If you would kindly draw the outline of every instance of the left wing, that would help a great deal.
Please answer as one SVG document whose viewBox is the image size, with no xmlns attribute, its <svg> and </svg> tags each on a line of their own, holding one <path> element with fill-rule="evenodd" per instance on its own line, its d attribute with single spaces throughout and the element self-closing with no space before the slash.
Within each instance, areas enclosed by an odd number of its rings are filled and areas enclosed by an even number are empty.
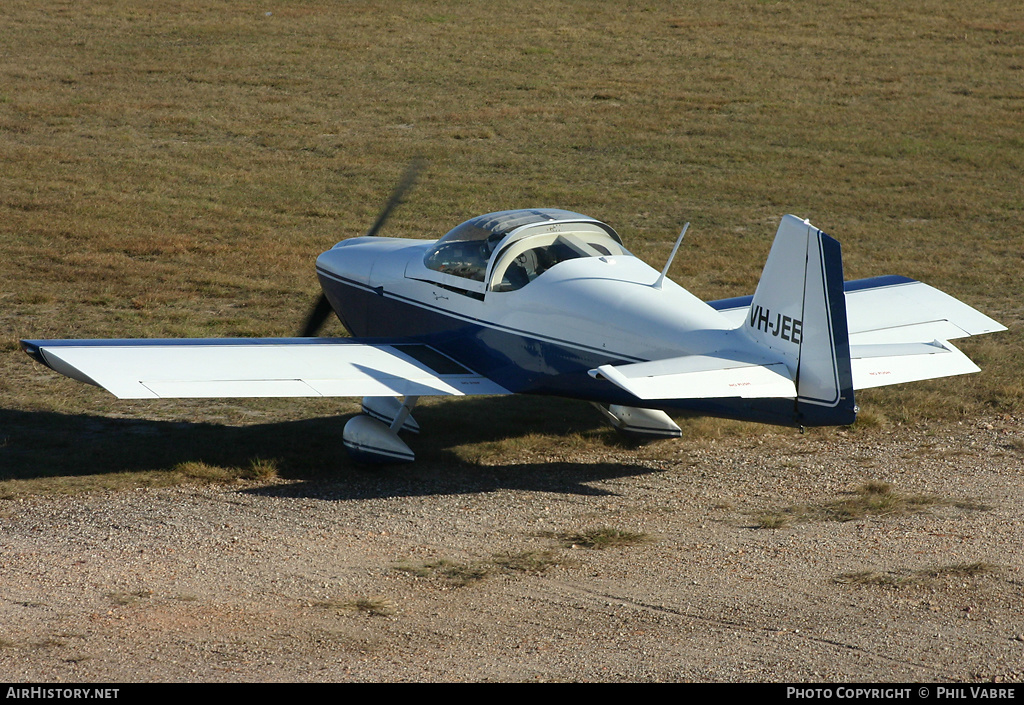
<svg viewBox="0 0 1024 705">
<path fill-rule="evenodd" d="M 102 387 L 120 398 L 287 397 L 478 395 L 509 394 L 507 390 L 427 345 L 396 342 L 364 341 L 342 338 L 283 338 L 277 339 L 151 339 L 93 340 L 21 340 L 22 348 L 36 360 L 69 377 Z"/>
</svg>

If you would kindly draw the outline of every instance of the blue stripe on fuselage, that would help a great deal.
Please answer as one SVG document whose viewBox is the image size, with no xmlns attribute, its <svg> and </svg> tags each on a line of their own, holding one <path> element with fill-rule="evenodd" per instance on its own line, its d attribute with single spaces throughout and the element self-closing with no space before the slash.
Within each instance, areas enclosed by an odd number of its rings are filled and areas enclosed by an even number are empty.
<svg viewBox="0 0 1024 705">
<path fill-rule="evenodd" d="M 486 325 L 481 321 L 449 313 L 442 308 L 396 296 L 321 272 L 321 282 L 327 296 L 352 334 L 357 337 L 411 340 L 427 344 L 513 392 L 543 394 L 600 400 L 608 396 L 607 383 L 594 380 L 587 371 L 603 364 L 625 364 L 639 360 L 609 355 L 492 325 Z M 461 295 L 452 291 L 452 297 Z"/>
<path fill-rule="evenodd" d="M 358 337 L 397 339 L 427 344 L 512 392 L 556 396 L 610 404 L 656 408 L 780 425 L 817 425 L 814 418 L 795 419 L 793 399 L 748 399 L 734 398 L 643 401 L 607 381 L 592 378 L 587 372 L 605 364 L 616 365 L 639 361 L 539 336 L 451 313 L 428 303 L 391 295 L 385 291 L 345 280 L 321 270 L 321 282 L 325 292 L 353 334 Z"/>
</svg>

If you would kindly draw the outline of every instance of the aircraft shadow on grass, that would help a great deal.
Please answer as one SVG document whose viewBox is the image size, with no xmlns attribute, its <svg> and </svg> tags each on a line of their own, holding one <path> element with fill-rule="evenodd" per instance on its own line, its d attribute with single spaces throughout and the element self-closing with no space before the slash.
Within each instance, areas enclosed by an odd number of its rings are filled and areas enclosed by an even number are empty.
<svg viewBox="0 0 1024 705">
<path fill-rule="evenodd" d="M 424 437 L 412 436 L 409 443 L 422 449 L 419 466 L 363 466 L 352 461 L 341 445 L 340 436 L 346 415 L 240 426 L 203 422 L 162 421 L 4 409 L 0 409 L 0 480 L 85 476 L 118 473 L 175 471 L 182 463 L 199 462 L 224 467 L 246 468 L 256 459 L 273 460 L 280 477 L 298 482 L 244 490 L 271 496 L 310 496 L 331 500 L 443 494 L 469 494 L 506 488 L 583 495 L 614 494 L 587 483 L 650 473 L 650 468 L 638 464 L 614 462 L 584 463 L 556 460 L 519 463 L 514 457 L 499 465 L 482 465 L 460 459 L 454 448 L 467 444 L 483 444 L 543 433 L 559 437 L 602 432 L 599 415 L 583 404 L 561 400 L 515 397 L 490 398 L 478 397 L 420 409 L 420 422 L 432 431 Z M 610 432 L 596 443 L 628 448 L 632 443 Z M 552 446 L 558 453 L 561 440 Z"/>
</svg>

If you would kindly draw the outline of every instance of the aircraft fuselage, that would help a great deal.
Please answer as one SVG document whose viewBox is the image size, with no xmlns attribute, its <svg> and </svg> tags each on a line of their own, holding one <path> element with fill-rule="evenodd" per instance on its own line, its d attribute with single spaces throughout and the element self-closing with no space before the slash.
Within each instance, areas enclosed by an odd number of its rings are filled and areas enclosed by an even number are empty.
<svg viewBox="0 0 1024 705">
<path fill-rule="evenodd" d="M 511 291 L 475 291 L 432 280 L 421 264 L 435 241 L 375 237 L 347 239 L 317 258 L 317 271 L 324 292 L 343 323 L 358 338 L 404 338 L 433 347 L 512 392 L 562 396 L 607 404 L 642 405 L 632 394 L 589 376 L 588 371 L 607 364 L 618 365 L 659 359 L 670 356 L 707 354 L 724 350 L 754 350 L 750 341 L 722 314 L 668 279 L 660 289 L 653 287 L 660 273 L 631 254 L 571 259 L 558 263 L 524 287 Z M 773 399 L 691 400 L 642 404 L 647 407 L 696 412 L 793 426 L 793 401 Z"/>
</svg>

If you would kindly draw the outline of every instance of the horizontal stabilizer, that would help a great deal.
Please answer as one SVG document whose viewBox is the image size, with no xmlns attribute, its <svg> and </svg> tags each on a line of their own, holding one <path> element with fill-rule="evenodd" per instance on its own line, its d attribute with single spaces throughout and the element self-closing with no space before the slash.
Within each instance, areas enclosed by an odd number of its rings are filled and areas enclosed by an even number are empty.
<svg viewBox="0 0 1024 705">
<path fill-rule="evenodd" d="M 851 364 L 855 390 L 977 372 L 979 368 L 964 354 L 947 342 L 936 340 L 931 343 L 908 343 L 856 345 L 851 346 Z"/>
<path fill-rule="evenodd" d="M 23 349 L 38 361 L 67 376 L 105 388 L 119 398 L 143 398 L 405 396 L 507 394 L 507 390 L 426 345 L 370 343 L 344 338 L 288 338 L 284 339 L 92 340 L 52 340 L 22 341 Z"/>
<path fill-rule="evenodd" d="M 606 379 L 642 400 L 725 398 L 796 398 L 796 389 L 785 363 L 768 359 L 754 360 L 747 356 L 717 356 L 693 355 L 625 365 L 604 365 L 589 372 L 592 377 Z"/>
<path fill-rule="evenodd" d="M 949 295 L 924 283 L 899 277 L 881 277 L 876 279 L 888 283 L 881 286 L 848 287 L 847 302 L 851 344 L 915 342 L 929 342 L 933 340 L 946 340 L 1006 330 L 1004 326 L 968 305 Z"/>
<path fill-rule="evenodd" d="M 921 282 L 904 277 L 890 275 L 844 282 L 850 344 L 921 342 L 926 343 L 937 339 L 948 340 L 1006 330 L 1005 326 L 950 295 Z M 708 302 L 738 326 L 748 319 L 752 296 Z"/>
</svg>

